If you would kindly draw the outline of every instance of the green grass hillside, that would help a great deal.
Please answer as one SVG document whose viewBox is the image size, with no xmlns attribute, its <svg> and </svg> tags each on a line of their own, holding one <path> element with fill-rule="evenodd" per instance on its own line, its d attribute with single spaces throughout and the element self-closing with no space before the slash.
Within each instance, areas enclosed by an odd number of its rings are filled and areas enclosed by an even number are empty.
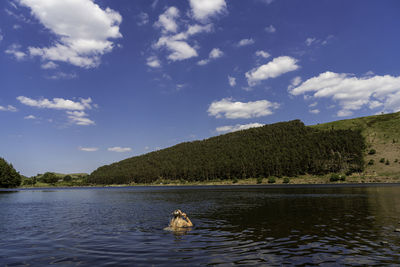
<svg viewBox="0 0 400 267">
<path fill-rule="evenodd" d="M 364 175 L 382 177 L 400 177 L 400 112 L 397 113 L 385 114 L 358 118 L 345 120 L 336 121 L 328 123 L 315 125 L 311 127 L 321 130 L 344 129 L 361 130 L 362 135 L 366 138 L 367 148 L 365 151 L 365 160 L 366 166 L 364 171 Z"/>
</svg>

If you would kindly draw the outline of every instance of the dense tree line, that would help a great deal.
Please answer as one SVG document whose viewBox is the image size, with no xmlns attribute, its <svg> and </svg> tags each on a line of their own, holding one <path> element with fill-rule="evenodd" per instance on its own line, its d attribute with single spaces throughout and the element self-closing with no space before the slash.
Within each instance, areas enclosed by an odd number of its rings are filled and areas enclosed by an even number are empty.
<svg viewBox="0 0 400 267">
<path fill-rule="evenodd" d="M 307 127 L 299 120 L 283 122 L 226 134 L 200 141 L 182 143 L 169 148 L 130 158 L 113 164 L 100 167 L 89 176 L 88 182 L 98 184 L 149 183 L 161 179 L 196 181 L 219 179 L 231 179 L 255 177 L 284 176 L 293 176 L 305 174 L 321 174 L 344 171 L 362 171 L 364 165 L 363 158 L 363 152 L 365 148 L 365 141 L 360 132 L 351 130 L 333 130 L 323 131 Z"/>
<path fill-rule="evenodd" d="M 7 188 L 16 187 L 20 185 L 22 180 L 21 176 L 14 168 L 14 167 L 2 158 L 0 158 L 0 188 Z"/>
</svg>

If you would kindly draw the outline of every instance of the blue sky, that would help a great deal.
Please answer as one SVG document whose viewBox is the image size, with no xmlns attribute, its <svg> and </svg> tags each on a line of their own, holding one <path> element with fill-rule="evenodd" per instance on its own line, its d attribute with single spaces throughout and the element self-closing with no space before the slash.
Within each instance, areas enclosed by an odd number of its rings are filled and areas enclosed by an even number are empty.
<svg viewBox="0 0 400 267">
<path fill-rule="evenodd" d="M 23 174 L 29 176 L 48 171 L 65 172 L 90 172 L 102 165 L 170 146 L 181 142 L 202 139 L 231 131 L 282 121 L 300 119 L 308 125 L 341 119 L 391 112 L 400 111 L 400 34 L 399 1 L 361 1 L 225 0 L 150 1 L 106 0 L 7 0 L 0 3 L 0 155 L 10 162 Z"/>
</svg>

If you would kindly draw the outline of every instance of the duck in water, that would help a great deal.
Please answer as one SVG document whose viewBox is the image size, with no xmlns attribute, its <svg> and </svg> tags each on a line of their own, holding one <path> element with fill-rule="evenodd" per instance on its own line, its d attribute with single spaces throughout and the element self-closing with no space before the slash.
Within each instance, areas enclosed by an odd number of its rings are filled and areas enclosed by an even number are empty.
<svg viewBox="0 0 400 267">
<path fill-rule="evenodd" d="M 169 224 L 169 228 L 174 230 L 178 230 L 184 228 L 192 227 L 193 225 L 189 218 L 187 217 L 186 213 L 183 213 L 180 209 L 176 210 L 172 213 L 174 217 L 171 220 Z"/>
</svg>

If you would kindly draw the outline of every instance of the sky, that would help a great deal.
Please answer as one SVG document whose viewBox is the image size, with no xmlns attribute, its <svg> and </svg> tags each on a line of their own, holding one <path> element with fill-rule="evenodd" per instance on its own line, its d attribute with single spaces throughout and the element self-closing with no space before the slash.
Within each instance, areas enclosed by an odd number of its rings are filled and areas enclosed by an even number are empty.
<svg viewBox="0 0 400 267">
<path fill-rule="evenodd" d="M 13 165 L 22 175 L 31 176 L 48 171 L 64 173 L 89 173 L 102 165 L 172 146 L 178 143 L 203 139 L 225 133 L 282 121 L 300 119 L 307 125 L 376 114 L 400 111 L 400 15 L 400 1 L 338 0 L 183 0 L 179 1 L 159 0 L 3 0 L 0 4 L 0 155 Z"/>
</svg>

